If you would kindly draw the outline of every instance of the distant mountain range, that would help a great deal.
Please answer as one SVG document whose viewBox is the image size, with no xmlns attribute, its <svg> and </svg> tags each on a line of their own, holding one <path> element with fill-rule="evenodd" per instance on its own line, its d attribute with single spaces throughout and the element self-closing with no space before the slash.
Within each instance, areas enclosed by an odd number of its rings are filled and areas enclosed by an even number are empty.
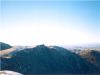
<svg viewBox="0 0 100 75">
<path fill-rule="evenodd" d="M 76 53 L 64 48 L 56 46 L 52 46 L 38 45 L 38 46 L 31 48 L 20 48 L 23 50 L 20 50 L 12 54 L 13 55 L 9 58 L 4 58 L 2 55 L 1 60 L 1 70 L 9 70 L 14 71 L 27 75 L 32 74 L 30 75 L 35 74 L 100 74 L 100 62 L 99 58 L 100 56 L 100 52 L 98 51 L 93 50 L 87 51 L 88 50 L 84 51 L 86 50 L 82 51 L 79 51 L 79 53 Z M 5 49 L 7 48 L 2 48 Z"/>
</svg>

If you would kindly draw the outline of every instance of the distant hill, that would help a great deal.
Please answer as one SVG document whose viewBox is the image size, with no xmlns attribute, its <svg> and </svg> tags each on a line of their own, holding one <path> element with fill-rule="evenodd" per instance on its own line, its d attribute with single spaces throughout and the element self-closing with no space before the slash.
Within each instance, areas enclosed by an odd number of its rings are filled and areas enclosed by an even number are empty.
<svg viewBox="0 0 100 75">
<path fill-rule="evenodd" d="M 100 69 L 100 51 L 94 50 L 85 50 L 80 52 L 80 56 L 87 60 L 89 62 L 95 65 Z"/>
<path fill-rule="evenodd" d="M 13 47 L 8 44 L 1 42 L 0 43 L 0 50 L 3 50 L 8 49 Z"/>
<path fill-rule="evenodd" d="M 13 55 L 12 57 L 8 59 L 6 58 L 1 58 L 2 63 L 1 64 L 1 70 L 5 70 L 5 69 L 14 71 L 24 74 L 28 75 L 29 74 L 96 74 L 100 73 L 100 69 L 93 64 L 87 61 L 83 58 L 82 58 L 78 55 L 69 51 L 70 50 L 65 49 L 61 47 L 56 46 L 48 47 L 44 45 L 39 45 L 33 48 L 30 48 L 22 50 Z"/>
</svg>

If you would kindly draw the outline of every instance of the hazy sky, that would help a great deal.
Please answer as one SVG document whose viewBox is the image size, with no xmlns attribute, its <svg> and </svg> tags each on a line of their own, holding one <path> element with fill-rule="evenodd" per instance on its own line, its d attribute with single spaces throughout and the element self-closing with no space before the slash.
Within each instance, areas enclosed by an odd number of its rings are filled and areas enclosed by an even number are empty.
<svg viewBox="0 0 100 75">
<path fill-rule="evenodd" d="M 30 45 L 43 44 L 43 43 L 47 45 L 73 45 L 89 43 L 100 43 L 100 1 L 59 1 L 31 1 L 26 0 L 18 1 L 19 0 L 13 1 L 3 1 L 3 0 L 1 1 L 0 16 L 1 21 L 0 28 L 0 40 L 1 42 L 5 42 L 14 45 Z"/>
</svg>

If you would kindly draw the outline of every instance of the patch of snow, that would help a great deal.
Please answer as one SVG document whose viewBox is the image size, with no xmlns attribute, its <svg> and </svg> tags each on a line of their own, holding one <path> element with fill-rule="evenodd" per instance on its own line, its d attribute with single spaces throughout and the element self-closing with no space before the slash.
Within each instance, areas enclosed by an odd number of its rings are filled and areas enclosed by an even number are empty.
<svg viewBox="0 0 100 75">
<path fill-rule="evenodd" d="M 17 72 L 5 70 L 1 71 L 0 70 L 0 75 L 24 75 Z"/>
</svg>

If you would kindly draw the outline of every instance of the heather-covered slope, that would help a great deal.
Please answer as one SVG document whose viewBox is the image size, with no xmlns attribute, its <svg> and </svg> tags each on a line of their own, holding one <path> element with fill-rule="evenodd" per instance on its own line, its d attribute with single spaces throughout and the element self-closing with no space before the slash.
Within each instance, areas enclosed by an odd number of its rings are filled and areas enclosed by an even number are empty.
<svg viewBox="0 0 100 75">
<path fill-rule="evenodd" d="M 100 69 L 100 51 L 94 50 L 85 50 L 80 52 L 80 56 L 85 59 L 89 62 L 95 65 Z"/>
</svg>

